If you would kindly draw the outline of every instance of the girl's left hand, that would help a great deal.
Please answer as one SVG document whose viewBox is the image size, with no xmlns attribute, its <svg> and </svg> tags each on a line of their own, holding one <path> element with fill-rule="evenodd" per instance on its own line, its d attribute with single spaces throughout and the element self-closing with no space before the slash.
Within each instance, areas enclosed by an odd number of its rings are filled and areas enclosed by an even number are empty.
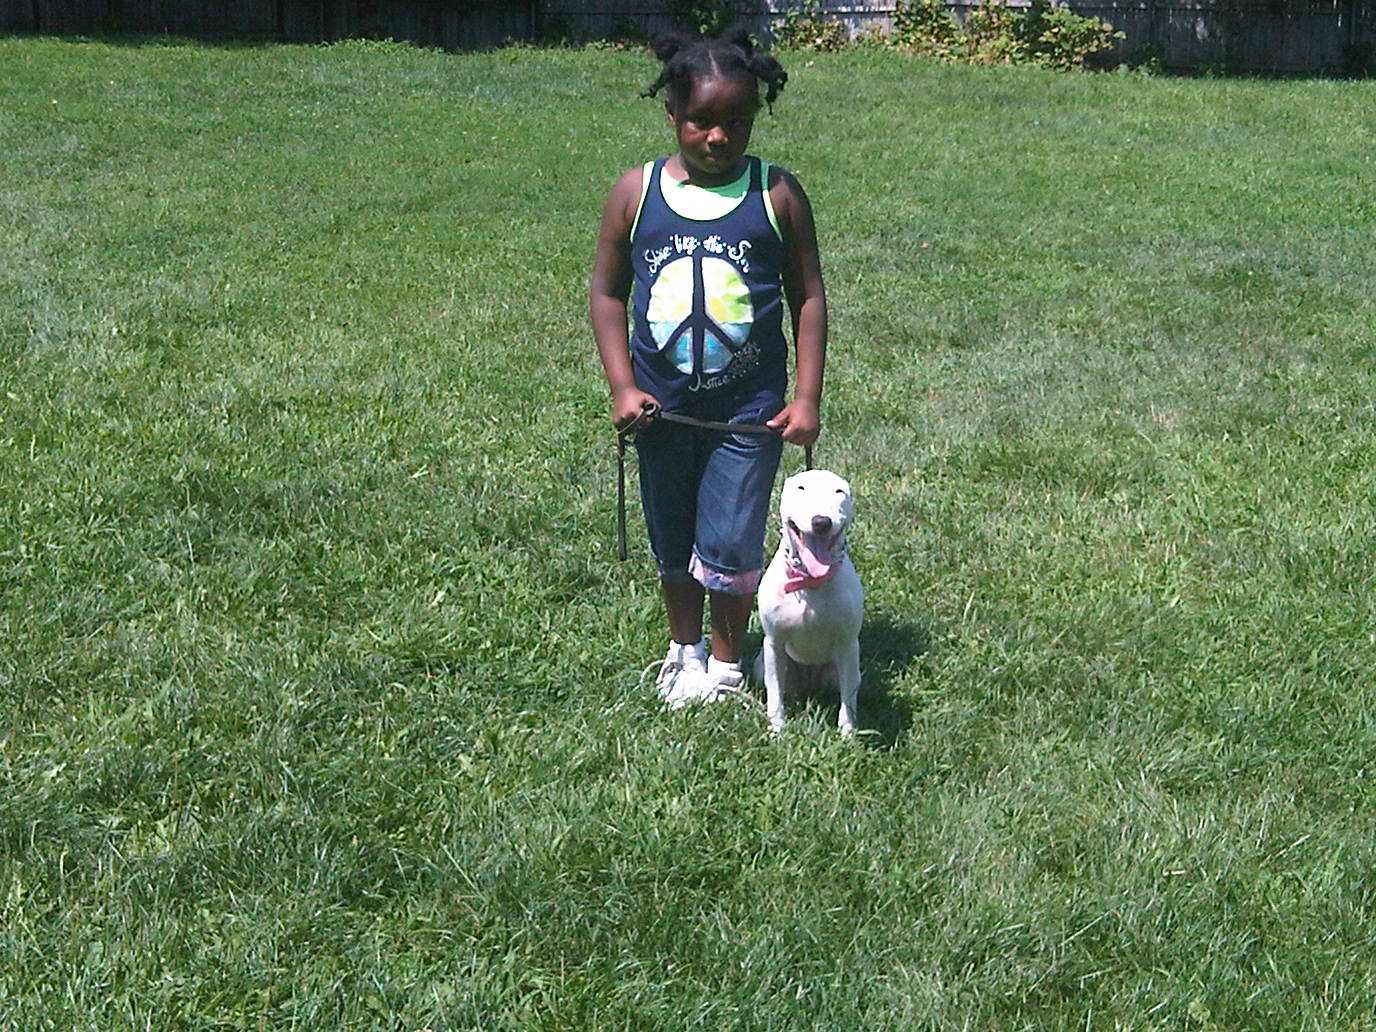
<svg viewBox="0 0 1376 1032">
<path fill-rule="evenodd" d="M 812 445 L 818 438 L 820 431 L 820 419 L 817 403 L 806 400 L 796 399 L 765 424 L 769 427 L 782 430 L 782 439 L 789 443 L 802 446 Z"/>
</svg>

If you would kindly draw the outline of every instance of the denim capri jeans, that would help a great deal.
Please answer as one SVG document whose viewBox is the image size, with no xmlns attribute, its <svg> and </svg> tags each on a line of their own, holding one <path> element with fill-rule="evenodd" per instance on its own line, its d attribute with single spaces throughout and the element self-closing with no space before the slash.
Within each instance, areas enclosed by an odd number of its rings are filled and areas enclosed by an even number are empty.
<svg viewBox="0 0 1376 1032">
<path fill-rule="evenodd" d="M 640 474 L 640 491 L 652 552 L 658 564 L 661 578 L 667 582 L 695 579 L 709 590 L 741 595 L 755 592 L 763 570 L 765 529 L 783 444 L 779 434 L 735 433 L 686 426 L 659 420 L 638 435 L 636 442 Z M 763 422 L 764 414 L 746 413 L 731 421 L 746 424 Z"/>
</svg>

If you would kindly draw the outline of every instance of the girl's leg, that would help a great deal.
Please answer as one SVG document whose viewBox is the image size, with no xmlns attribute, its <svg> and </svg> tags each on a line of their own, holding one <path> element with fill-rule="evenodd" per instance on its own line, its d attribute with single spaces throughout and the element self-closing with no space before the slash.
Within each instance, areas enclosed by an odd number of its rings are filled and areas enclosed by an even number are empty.
<svg viewBox="0 0 1376 1032">
<path fill-rule="evenodd" d="M 680 580 L 662 580 L 661 583 L 671 637 L 674 642 L 685 644 L 695 644 L 702 638 L 704 605 L 704 589 L 695 579 Z M 715 625 L 715 599 L 713 609 Z"/>
<path fill-rule="evenodd" d="M 755 599 L 753 594 L 733 594 L 721 591 L 709 592 L 712 633 L 711 642 L 711 654 L 717 660 L 728 663 L 739 663 L 741 657 L 750 618 L 754 608 Z"/>
<path fill-rule="evenodd" d="M 640 469 L 640 492 L 652 551 L 659 567 L 662 593 L 672 642 L 696 645 L 703 635 L 704 588 L 687 572 L 692 551 L 701 458 L 697 434 L 661 422 L 642 432 L 636 440 Z"/>
<path fill-rule="evenodd" d="M 723 663 L 739 663 L 764 561 L 763 546 L 774 481 L 783 445 L 779 438 L 734 433 L 716 438 L 705 468 L 698 499 L 695 550 L 691 570 L 706 585 L 710 602 L 713 658 Z"/>
<path fill-rule="evenodd" d="M 656 686 L 664 703 L 674 709 L 701 699 L 703 692 L 702 680 L 705 676 L 708 659 L 702 637 L 703 615 L 705 591 L 696 580 L 669 577 L 661 580 L 661 584 L 672 641 L 656 678 Z"/>
</svg>

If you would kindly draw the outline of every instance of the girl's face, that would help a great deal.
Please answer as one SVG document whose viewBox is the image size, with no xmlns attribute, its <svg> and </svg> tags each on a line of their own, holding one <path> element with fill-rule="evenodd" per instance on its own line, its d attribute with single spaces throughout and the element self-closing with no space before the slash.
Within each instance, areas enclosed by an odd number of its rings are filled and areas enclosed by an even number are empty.
<svg viewBox="0 0 1376 1032">
<path fill-rule="evenodd" d="M 760 105 L 757 86 L 753 77 L 711 78 L 695 79 L 687 98 L 680 104 L 666 98 L 666 111 L 676 134 L 682 160 L 691 180 L 708 185 L 719 185 L 733 180 L 739 173 L 741 162 L 750 139 L 754 119 Z"/>
</svg>

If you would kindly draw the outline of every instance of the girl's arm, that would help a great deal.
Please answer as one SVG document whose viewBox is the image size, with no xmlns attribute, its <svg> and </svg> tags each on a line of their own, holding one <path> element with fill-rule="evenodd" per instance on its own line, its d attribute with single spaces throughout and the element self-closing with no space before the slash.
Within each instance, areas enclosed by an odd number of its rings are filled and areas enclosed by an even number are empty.
<svg viewBox="0 0 1376 1032">
<path fill-rule="evenodd" d="M 823 387 L 827 333 L 827 307 L 812 209 L 805 193 L 795 177 L 783 169 L 772 168 L 770 198 L 780 225 L 785 251 L 783 286 L 792 317 L 795 354 L 795 378 L 793 400 L 768 425 L 781 428 L 784 440 L 801 445 L 811 445 L 820 434 L 820 409 Z"/>
<path fill-rule="evenodd" d="M 640 194 L 641 169 L 635 168 L 623 175 L 614 186 L 604 207 L 590 287 L 590 313 L 596 343 L 612 397 L 612 421 L 619 429 L 634 420 L 647 404 L 658 404 L 655 398 L 636 387 L 628 349 L 627 308 L 632 282 L 629 233 Z"/>
</svg>

